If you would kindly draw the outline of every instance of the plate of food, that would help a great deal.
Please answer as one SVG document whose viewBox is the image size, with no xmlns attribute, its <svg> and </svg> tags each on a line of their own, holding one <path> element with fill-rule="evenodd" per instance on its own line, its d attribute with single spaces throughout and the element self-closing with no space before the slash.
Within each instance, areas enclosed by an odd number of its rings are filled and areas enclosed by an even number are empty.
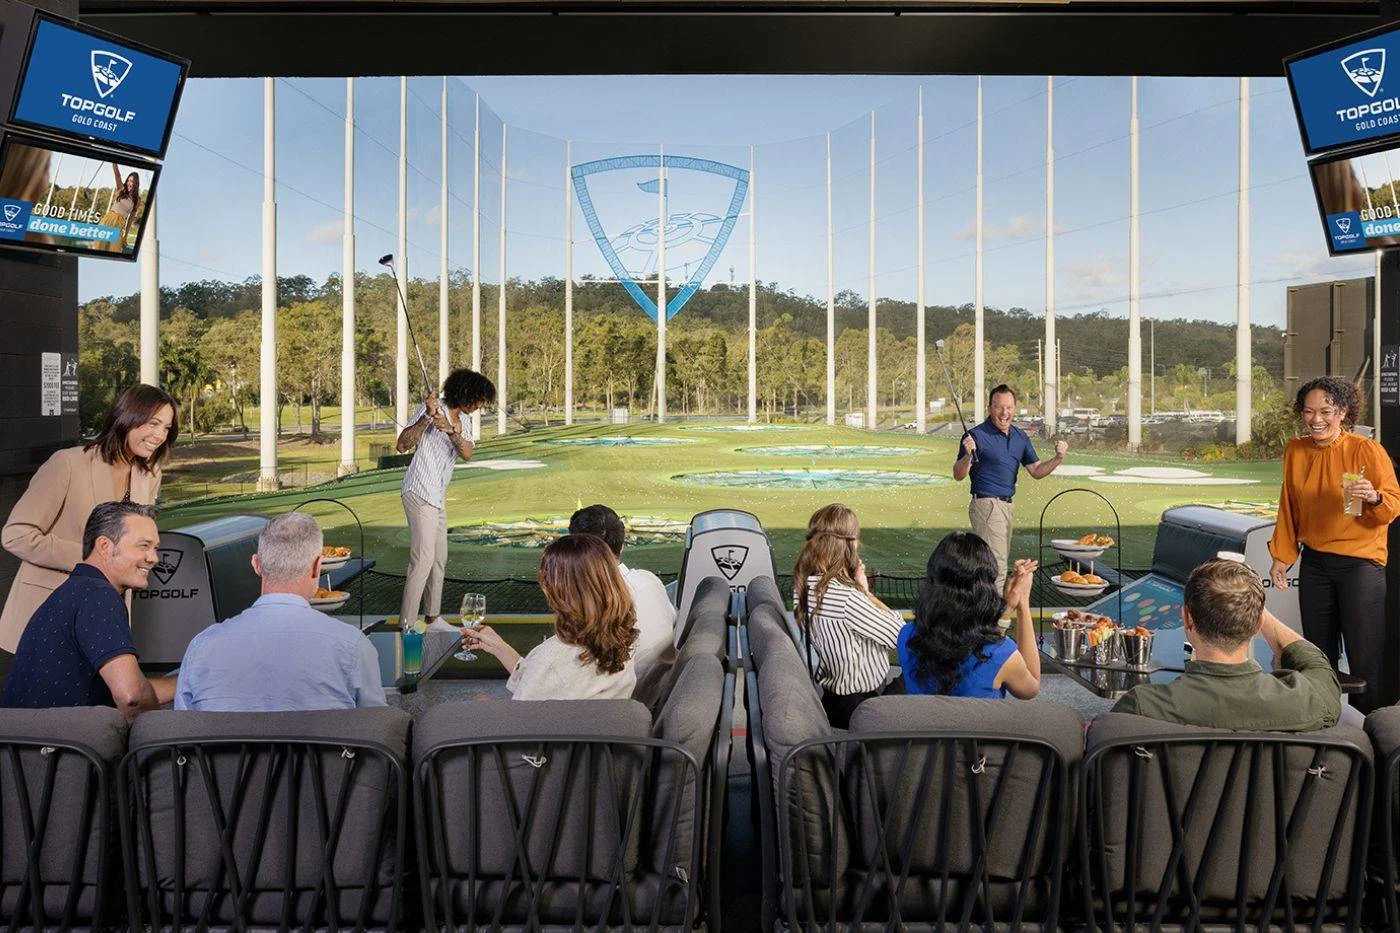
<svg viewBox="0 0 1400 933">
<path fill-rule="evenodd" d="M 1104 592 L 1108 585 L 1108 581 L 1094 573 L 1083 574 L 1070 570 L 1066 570 L 1061 573 L 1050 577 L 1052 582 L 1058 590 L 1068 595 L 1083 597 L 1097 596 Z"/>
<path fill-rule="evenodd" d="M 339 591 L 319 587 L 309 600 L 310 605 L 314 608 L 327 613 L 335 612 L 344 606 L 348 601 L 351 594 L 346 591 Z"/>
<path fill-rule="evenodd" d="M 324 546 L 322 554 L 322 570 L 332 570 L 340 567 L 347 563 L 352 554 L 351 548 L 342 546 Z"/>
<path fill-rule="evenodd" d="M 1055 627 L 1062 628 L 1076 627 L 1085 629 L 1116 625 L 1113 619 L 1108 616 L 1077 609 L 1070 610 L 1054 613 L 1053 618 Z"/>
<path fill-rule="evenodd" d="M 1052 538 L 1051 545 L 1062 558 L 1069 561 L 1082 561 L 1093 560 L 1101 556 L 1107 549 L 1116 543 L 1113 537 L 1090 532 L 1078 538 Z"/>
</svg>

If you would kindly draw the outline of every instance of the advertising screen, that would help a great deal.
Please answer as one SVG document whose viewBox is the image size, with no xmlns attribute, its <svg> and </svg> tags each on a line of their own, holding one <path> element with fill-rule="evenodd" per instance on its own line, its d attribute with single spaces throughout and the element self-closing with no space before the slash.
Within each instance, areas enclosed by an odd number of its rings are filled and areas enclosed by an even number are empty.
<svg viewBox="0 0 1400 933">
<path fill-rule="evenodd" d="M 188 63 L 105 34 L 45 16 L 37 15 L 10 122 L 160 157 L 164 153 Z"/>
<path fill-rule="evenodd" d="M 1361 154 L 1337 156 L 1316 160 L 1309 166 L 1329 249 L 1333 256 L 1400 246 L 1400 181 L 1392 171 L 1392 166 L 1400 167 L 1400 142 Z"/>
<path fill-rule="evenodd" d="M 1286 60 L 1285 65 L 1306 151 L 1314 153 L 1400 134 L 1400 29 L 1391 29 L 1369 33 L 1318 50 L 1312 50 Z"/>
<path fill-rule="evenodd" d="M 0 245 L 129 260 L 136 258 L 144 219 L 160 169 L 155 164 L 124 158 L 114 161 L 101 154 L 47 143 L 27 137 L 7 136 L 0 150 Z"/>
</svg>

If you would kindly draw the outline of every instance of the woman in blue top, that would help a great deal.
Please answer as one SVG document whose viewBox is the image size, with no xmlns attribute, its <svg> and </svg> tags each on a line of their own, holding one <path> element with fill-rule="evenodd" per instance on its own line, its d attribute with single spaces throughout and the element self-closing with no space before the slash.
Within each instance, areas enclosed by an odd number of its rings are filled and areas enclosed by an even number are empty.
<svg viewBox="0 0 1400 933">
<path fill-rule="evenodd" d="M 916 602 L 913 621 L 903 626 L 896 647 L 908 693 L 998 699 L 1010 694 L 1021 699 L 1035 698 L 1040 688 L 1040 662 L 1028 599 L 1036 561 L 1017 560 L 1001 596 L 996 589 L 997 564 L 991 548 L 978 536 L 966 531 L 947 535 L 934 550 L 927 564 L 927 575 Z M 1005 634 L 999 622 L 1012 607 L 1016 615 L 1014 640 Z"/>
</svg>

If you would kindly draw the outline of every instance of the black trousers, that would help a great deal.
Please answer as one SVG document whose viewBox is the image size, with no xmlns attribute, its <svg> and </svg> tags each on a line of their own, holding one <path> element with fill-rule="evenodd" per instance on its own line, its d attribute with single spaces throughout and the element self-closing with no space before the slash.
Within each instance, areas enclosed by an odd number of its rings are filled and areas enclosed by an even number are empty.
<svg viewBox="0 0 1400 933">
<path fill-rule="evenodd" d="M 876 696 L 887 695 L 901 695 L 906 693 L 903 676 L 897 677 L 879 690 L 846 695 L 840 695 L 828 690 L 823 691 L 821 701 L 832 728 L 847 729 L 852 715 L 857 707 L 866 700 Z"/>
<path fill-rule="evenodd" d="M 1394 702 L 1396 698 L 1387 695 L 1392 691 L 1396 675 L 1394 659 L 1390 657 L 1385 616 L 1386 581 L 1385 568 L 1365 559 L 1304 548 L 1299 573 L 1299 603 L 1304 637 L 1322 649 L 1335 669 L 1344 647 L 1351 673 L 1367 681 L 1366 693 L 1350 697 L 1351 704 L 1364 714 Z"/>
</svg>

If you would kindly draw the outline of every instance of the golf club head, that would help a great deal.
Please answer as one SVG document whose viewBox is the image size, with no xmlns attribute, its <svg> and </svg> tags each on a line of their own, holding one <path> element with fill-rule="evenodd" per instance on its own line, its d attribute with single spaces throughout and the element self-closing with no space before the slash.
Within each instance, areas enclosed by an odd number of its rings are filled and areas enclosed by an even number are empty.
<svg viewBox="0 0 1400 933">
<path fill-rule="evenodd" d="M 393 254 L 386 254 L 378 259 L 378 263 L 385 266 L 392 267 L 394 259 Z"/>
<path fill-rule="evenodd" d="M 937 339 L 934 343 L 936 348 L 940 350 L 944 348 L 946 342 L 942 339 Z M 383 262 L 383 260 L 380 261 Z"/>
</svg>

